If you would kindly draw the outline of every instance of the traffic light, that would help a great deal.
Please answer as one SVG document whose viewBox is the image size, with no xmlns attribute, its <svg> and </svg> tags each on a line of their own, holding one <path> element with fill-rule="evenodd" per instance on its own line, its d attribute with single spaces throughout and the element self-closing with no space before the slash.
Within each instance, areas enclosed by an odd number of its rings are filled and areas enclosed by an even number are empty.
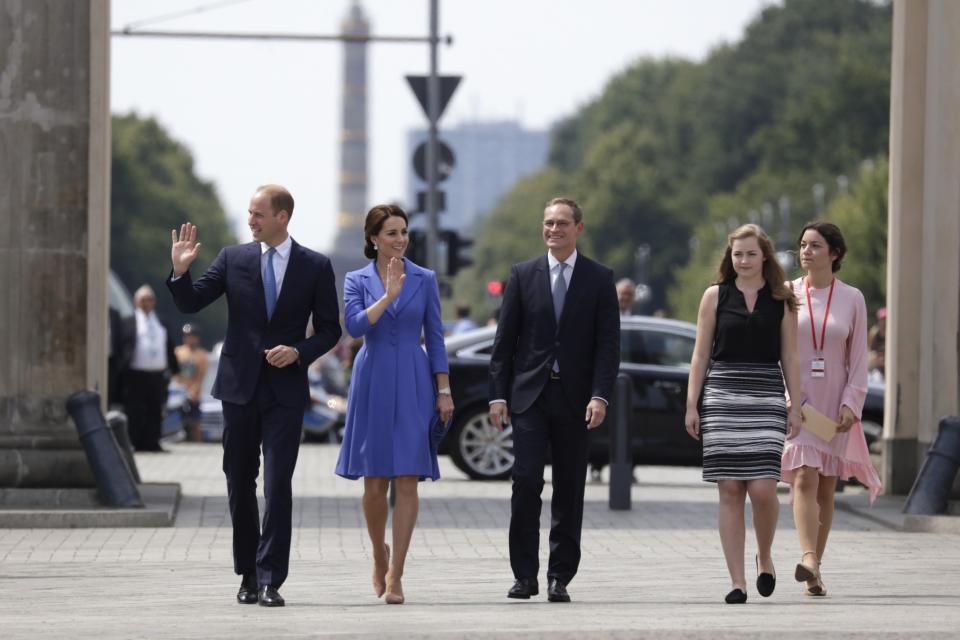
<svg viewBox="0 0 960 640">
<path fill-rule="evenodd" d="M 414 263 L 421 266 L 426 266 L 427 258 L 426 232 L 421 230 L 410 230 L 408 236 L 408 246 L 405 255 Z"/>
<path fill-rule="evenodd" d="M 443 230 L 441 234 L 442 241 L 446 243 L 447 253 L 447 267 L 446 272 L 448 276 L 453 277 L 461 269 L 470 266 L 473 262 L 472 258 L 464 251 L 473 245 L 473 239 L 461 237 L 456 231 L 448 230 Z"/>
</svg>

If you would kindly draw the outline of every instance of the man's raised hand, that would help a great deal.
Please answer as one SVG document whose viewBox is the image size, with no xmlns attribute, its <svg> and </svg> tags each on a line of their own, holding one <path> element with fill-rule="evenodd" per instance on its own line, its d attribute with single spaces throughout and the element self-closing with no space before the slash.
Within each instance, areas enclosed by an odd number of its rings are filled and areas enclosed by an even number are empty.
<svg viewBox="0 0 960 640">
<path fill-rule="evenodd" d="M 171 231 L 172 239 L 172 244 L 171 255 L 173 266 L 174 277 L 179 277 L 185 273 L 198 255 L 201 244 L 196 242 L 197 234 L 197 227 L 190 223 L 186 223 L 180 226 L 179 236 L 175 228 Z"/>
</svg>

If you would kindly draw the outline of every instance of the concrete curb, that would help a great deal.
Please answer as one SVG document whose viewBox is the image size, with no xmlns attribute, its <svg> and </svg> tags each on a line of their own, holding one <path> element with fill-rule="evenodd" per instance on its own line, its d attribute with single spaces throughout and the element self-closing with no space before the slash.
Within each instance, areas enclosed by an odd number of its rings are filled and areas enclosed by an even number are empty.
<svg viewBox="0 0 960 640">
<path fill-rule="evenodd" d="M 173 527 L 181 497 L 180 485 L 176 483 L 146 483 L 138 486 L 145 505 L 145 509 L 116 509 L 99 506 L 92 499 L 96 494 L 91 490 L 72 490 L 56 489 L 44 490 L 30 489 L 5 491 L 3 505 L 0 509 L 0 529 L 51 529 L 70 528 Z"/>
</svg>

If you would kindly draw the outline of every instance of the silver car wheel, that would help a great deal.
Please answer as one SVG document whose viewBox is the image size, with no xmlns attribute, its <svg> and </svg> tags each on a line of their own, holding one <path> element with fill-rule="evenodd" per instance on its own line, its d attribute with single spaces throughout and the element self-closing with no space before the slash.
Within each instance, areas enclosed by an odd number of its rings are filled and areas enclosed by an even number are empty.
<svg viewBox="0 0 960 640">
<path fill-rule="evenodd" d="M 495 428 L 491 423 L 487 411 L 477 414 L 466 422 L 461 430 L 458 445 L 463 461 L 480 476 L 493 477 L 509 472 L 514 464 L 512 426 L 505 427 L 502 431 Z"/>
</svg>

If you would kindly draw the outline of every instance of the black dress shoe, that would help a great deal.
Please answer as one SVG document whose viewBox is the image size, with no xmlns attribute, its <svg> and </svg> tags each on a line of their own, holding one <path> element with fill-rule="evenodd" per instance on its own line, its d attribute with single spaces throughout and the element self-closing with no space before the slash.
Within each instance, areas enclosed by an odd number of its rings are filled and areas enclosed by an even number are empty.
<svg viewBox="0 0 960 640">
<path fill-rule="evenodd" d="M 237 594 L 237 601 L 242 604 L 256 604 L 258 601 L 258 589 L 257 580 L 255 574 L 244 574 L 241 584 Z"/>
<path fill-rule="evenodd" d="M 259 602 L 260 606 L 275 607 L 281 607 L 285 605 L 285 602 L 278 592 L 277 588 L 270 585 L 263 585 L 259 591 Z"/>
<path fill-rule="evenodd" d="M 739 604 L 746 603 L 747 599 L 747 595 L 746 592 L 738 588 L 735 588 L 726 595 L 725 600 L 726 604 Z"/>
<path fill-rule="evenodd" d="M 548 600 L 551 602 L 570 602 L 571 600 L 569 595 L 563 582 L 556 578 L 549 578 L 548 583 Z"/>
<path fill-rule="evenodd" d="M 514 584 L 508 592 L 507 597 L 518 599 L 527 599 L 539 593 L 538 583 L 536 578 L 517 578 Z"/>
</svg>

